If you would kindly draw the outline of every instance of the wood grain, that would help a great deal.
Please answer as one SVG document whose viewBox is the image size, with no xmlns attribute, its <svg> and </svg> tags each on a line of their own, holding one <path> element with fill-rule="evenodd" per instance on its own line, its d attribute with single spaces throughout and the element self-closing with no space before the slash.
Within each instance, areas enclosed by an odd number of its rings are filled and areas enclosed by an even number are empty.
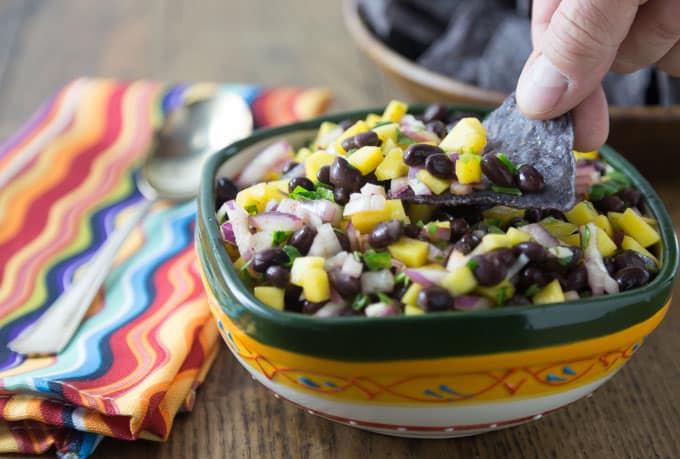
<svg viewBox="0 0 680 459">
<path fill-rule="evenodd" d="M 0 139 L 17 129 L 38 104 L 68 80 L 83 75 L 130 78 L 255 82 L 260 84 L 315 85 L 330 87 L 336 95 L 335 110 L 382 104 L 393 97 L 408 98 L 384 79 L 381 73 L 352 45 L 342 22 L 340 2 L 295 0 L 286 2 L 258 1 L 119 0 L 115 2 L 6 0 L 0 4 L 0 23 L 8 27 L 1 31 L 0 72 Z M 680 309 L 676 305 L 640 352 L 618 375 L 590 398 L 576 403 L 537 422 L 476 437 L 448 440 L 411 440 L 372 434 L 314 417 L 274 397 L 246 374 L 224 347 L 198 397 L 193 414 L 179 415 L 167 443 L 133 442 L 105 439 L 94 456 L 104 458 L 269 458 L 442 457 L 489 458 L 678 458 L 680 453 Z M 680 187 L 674 182 L 657 182 L 659 191 L 671 212 L 676 226 L 680 225 Z M 680 285 L 674 291 L 680 298 Z M 631 153 L 645 155 L 647 150 Z"/>
</svg>

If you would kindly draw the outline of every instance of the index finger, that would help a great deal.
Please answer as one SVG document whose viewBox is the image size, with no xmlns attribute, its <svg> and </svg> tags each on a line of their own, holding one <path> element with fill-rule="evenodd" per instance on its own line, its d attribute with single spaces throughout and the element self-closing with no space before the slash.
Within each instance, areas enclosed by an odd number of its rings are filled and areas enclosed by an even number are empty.
<svg viewBox="0 0 680 459">
<path fill-rule="evenodd" d="M 537 49 L 542 37 L 546 31 L 550 23 L 552 17 L 560 2 L 560 0 L 534 0 L 532 3 L 531 30 L 532 36 L 532 42 L 535 49 Z"/>
</svg>

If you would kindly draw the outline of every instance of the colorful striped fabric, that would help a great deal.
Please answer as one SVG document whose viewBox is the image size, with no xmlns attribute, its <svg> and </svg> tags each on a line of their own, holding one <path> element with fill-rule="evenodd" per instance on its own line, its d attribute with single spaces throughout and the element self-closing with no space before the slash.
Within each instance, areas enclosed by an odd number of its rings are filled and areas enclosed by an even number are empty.
<svg viewBox="0 0 680 459">
<path fill-rule="evenodd" d="M 217 335 L 206 305 L 193 255 L 194 202 L 173 206 L 159 203 L 125 244 L 112 271 L 71 343 L 59 355 L 27 358 L 9 351 L 6 344 L 33 323 L 70 284 L 111 231 L 129 216 L 142 198 L 135 185 L 134 176 L 153 132 L 168 111 L 192 99 L 221 90 L 237 92 L 250 104 L 257 127 L 280 124 L 312 116 L 324 111 L 330 99 L 327 91 L 292 88 L 263 89 L 252 85 L 181 84 L 167 85 L 146 81 L 131 82 L 79 79 L 66 86 L 42 106 L 19 132 L 0 146 L 0 307 L 0 420 L 0 452 L 41 453 L 55 446 L 58 453 L 85 458 L 99 442 L 102 435 L 126 439 L 166 439 L 177 411 L 191 409 L 195 388 L 203 381 L 218 348 Z"/>
</svg>

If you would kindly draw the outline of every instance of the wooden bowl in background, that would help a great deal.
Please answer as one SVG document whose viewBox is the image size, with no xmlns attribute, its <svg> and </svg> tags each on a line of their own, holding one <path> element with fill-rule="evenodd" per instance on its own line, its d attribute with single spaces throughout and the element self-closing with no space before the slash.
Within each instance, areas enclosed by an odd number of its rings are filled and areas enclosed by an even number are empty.
<svg viewBox="0 0 680 459">
<path fill-rule="evenodd" d="M 359 48 L 400 87 L 415 100 L 423 102 L 433 102 L 477 105 L 486 107 L 499 105 L 506 95 L 501 92 L 481 88 L 440 74 L 423 67 L 401 55 L 379 40 L 367 26 L 359 13 L 356 0 L 345 0 L 343 9 L 345 22 L 350 34 Z M 629 159 L 647 176 L 657 179 L 675 178 L 678 174 L 669 164 L 676 159 L 676 151 L 680 142 L 680 105 L 663 106 L 610 107 L 611 128 L 608 142 Z"/>
</svg>

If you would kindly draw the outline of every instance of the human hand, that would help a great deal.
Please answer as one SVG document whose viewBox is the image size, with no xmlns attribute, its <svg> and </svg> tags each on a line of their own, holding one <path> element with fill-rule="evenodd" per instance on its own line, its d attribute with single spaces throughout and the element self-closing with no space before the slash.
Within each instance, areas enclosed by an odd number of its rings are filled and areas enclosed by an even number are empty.
<svg viewBox="0 0 680 459">
<path fill-rule="evenodd" d="M 533 0 L 532 37 L 534 49 L 520 76 L 517 91 L 517 101 L 522 111 L 531 118 L 546 119 L 556 117 L 572 109 L 575 134 L 575 148 L 584 152 L 597 148 L 607 139 L 609 127 L 607 104 L 601 81 L 609 70 L 628 73 L 652 64 L 671 75 L 680 76 L 680 0 Z"/>
</svg>

